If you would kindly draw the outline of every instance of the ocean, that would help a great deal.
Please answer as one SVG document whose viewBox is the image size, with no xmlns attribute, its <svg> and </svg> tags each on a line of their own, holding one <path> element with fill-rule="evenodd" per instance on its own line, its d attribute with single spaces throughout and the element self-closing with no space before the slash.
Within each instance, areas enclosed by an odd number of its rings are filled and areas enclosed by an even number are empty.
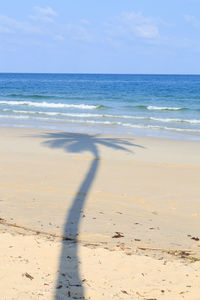
<svg viewBox="0 0 200 300">
<path fill-rule="evenodd" d="M 148 136 L 179 139 L 200 140 L 200 75 L 151 75 L 73 74 L 16 74 L 0 73 L 0 127 L 11 127 L 40 128 L 50 130 L 57 130 L 74 131 L 116 134 L 126 134 Z"/>
</svg>

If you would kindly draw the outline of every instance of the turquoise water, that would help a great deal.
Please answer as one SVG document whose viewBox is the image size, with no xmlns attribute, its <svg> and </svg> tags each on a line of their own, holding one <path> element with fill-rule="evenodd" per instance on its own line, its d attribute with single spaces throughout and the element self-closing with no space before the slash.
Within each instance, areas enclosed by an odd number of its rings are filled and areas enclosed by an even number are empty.
<svg viewBox="0 0 200 300">
<path fill-rule="evenodd" d="M 84 131 L 104 133 L 143 135 L 162 137 L 170 137 L 178 139 L 191 139 L 200 140 L 200 76 L 196 75 L 128 75 L 62 74 L 0 74 L 0 127 L 24 127 L 52 129 L 76 131 Z"/>
</svg>

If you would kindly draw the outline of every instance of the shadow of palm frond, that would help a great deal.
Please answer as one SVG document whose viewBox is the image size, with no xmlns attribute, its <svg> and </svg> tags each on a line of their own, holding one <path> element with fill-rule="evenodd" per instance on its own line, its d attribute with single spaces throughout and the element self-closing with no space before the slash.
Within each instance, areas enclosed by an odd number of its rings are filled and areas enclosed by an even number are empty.
<svg viewBox="0 0 200 300">
<path fill-rule="evenodd" d="M 88 171 L 73 200 L 71 207 L 67 213 L 66 220 L 63 231 L 63 235 L 67 238 L 63 240 L 60 258 L 59 267 L 54 299 L 84 299 L 84 290 L 79 268 L 78 245 L 76 241 L 79 232 L 81 217 L 84 205 L 98 170 L 100 160 L 100 156 L 98 148 L 99 145 L 107 147 L 116 150 L 120 150 L 132 153 L 127 147 L 137 147 L 144 148 L 141 146 L 130 142 L 125 139 L 119 138 L 105 138 L 97 134 L 91 135 L 80 133 L 69 133 L 58 132 L 54 133 L 47 133 L 41 137 L 47 139 L 42 145 L 55 149 L 62 149 L 67 152 L 76 153 L 81 153 L 87 151 L 91 153 L 94 159 L 92 161 Z"/>
</svg>

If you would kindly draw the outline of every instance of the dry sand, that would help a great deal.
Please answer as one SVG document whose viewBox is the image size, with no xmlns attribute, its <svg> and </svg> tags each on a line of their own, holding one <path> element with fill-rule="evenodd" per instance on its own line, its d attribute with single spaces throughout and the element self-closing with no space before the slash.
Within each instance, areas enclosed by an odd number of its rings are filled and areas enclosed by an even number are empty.
<svg viewBox="0 0 200 300">
<path fill-rule="evenodd" d="M 22 299 L 96 299 L 200 299 L 200 286 L 199 282 L 200 272 L 200 235 L 199 231 L 200 209 L 200 142 L 179 141 L 144 137 L 88 135 L 84 133 L 75 133 L 49 132 L 27 129 L 9 129 L 1 128 L 0 169 L 0 216 L 2 224 L 0 226 L 0 254 L 1 258 L 0 279 L 1 300 Z M 72 241 L 62 241 L 62 236 Z M 8 226 L 7 224 L 16 225 L 20 227 Z"/>
</svg>

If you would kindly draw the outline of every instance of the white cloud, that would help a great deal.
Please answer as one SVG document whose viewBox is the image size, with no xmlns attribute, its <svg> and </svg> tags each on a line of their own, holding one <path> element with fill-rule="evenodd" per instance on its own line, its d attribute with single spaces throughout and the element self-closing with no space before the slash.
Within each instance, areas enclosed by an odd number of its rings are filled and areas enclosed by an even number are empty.
<svg viewBox="0 0 200 300">
<path fill-rule="evenodd" d="M 72 36 L 73 41 L 74 40 L 78 40 L 81 41 L 90 42 L 92 41 L 92 37 L 90 33 L 88 31 L 84 26 L 73 26 L 73 28 L 71 32 Z"/>
<path fill-rule="evenodd" d="M 9 28 L 5 26 L 0 25 L 0 32 L 3 33 L 7 34 L 8 33 L 14 33 L 12 32 L 14 31 Z"/>
<path fill-rule="evenodd" d="M 36 6 L 35 8 L 34 6 L 34 12 L 35 12 L 34 14 L 29 16 L 32 20 L 37 21 L 48 22 L 53 23 L 54 21 L 53 17 L 56 17 L 58 15 L 56 11 L 55 11 L 50 7 L 46 7 L 44 8 Z"/>
<path fill-rule="evenodd" d="M 60 40 L 61 41 L 65 40 L 64 36 L 59 34 L 57 35 L 55 35 L 54 38 L 56 40 Z"/>
<path fill-rule="evenodd" d="M 133 12 L 129 13 L 123 13 L 121 17 L 120 16 L 121 26 L 125 27 L 124 28 L 124 30 L 129 32 L 133 34 L 138 37 L 150 39 L 155 38 L 159 36 L 159 30 L 157 25 L 156 24 L 155 20 L 151 19 L 153 18 L 148 18 L 143 16 L 142 13 L 138 13 Z"/>
<path fill-rule="evenodd" d="M 55 16 L 57 16 L 57 12 L 55 11 L 50 7 L 43 8 L 41 7 L 35 7 L 36 12 L 37 12 L 42 15 Z"/>
<path fill-rule="evenodd" d="M 93 40 L 93 35 L 91 31 L 91 28 L 88 28 L 87 24 L 80 24 L 81 22 L 79 24 L 75 24 L 71 23 L 65 25 L 62 29 L 62 34 L 66 37 L 64 38 L 76 41 L 88 42 L 92 42 Z"/>
<path fill-rule="evenodd" d="M 130 43 L 134 46 L 139 38 L 140 43 L 146 43 L 154 45 L 160 43 L 161 39 L 160 33 L 159 31 L 159 27 L 164 26 L 162 20 L 159 18 L 146 17 L 140 12 L 136 12 L 133 11 L 129 12 L 125 12 L 118 16 L 112 19 L 108 22 L 104 24 L 105 32 L 105 36 L 107 40 L 112 41 L 112 44 L 119 44 L 120 42 L 121 46 L 126 44 L 130 45 Z"/>
<path fill-rule="evenodd" d="M 3 30 L 8 32 L 6 33 L 15 33 L 16 29 L 17 30 L 25 32 L 39 33 L 41 32 L 39 27 L 37 26 L 33 26 L 25 22 L 21 22 L 3 15 L 0 15 L 0 25 L 2 29 L 5 29 Z"/>
<path fill-rule="evenodd" d="M 143 25 L 137 26 L 134 30 L 137 36 L 144 38 L 148 38 L 149 39 L 157 37 L 159 35 L 159 31 L 158 31 L 157 27 L 154 26 L 149 24 L 145 24 Z"/>
<path fill-rule="evenodd" d="M 36 17 L 45 22 L 34 22 L 30 20 L 24 21 L 20 21 L 5 15 L 0 15 L 0 34 L 1 38 L 3 38 L 5 43 L 15 43 L 19 45 L 28 45 L 32 44 L 37 45 L 48 45 L 53 41 L 56 45 L 55 41 L 64 41 L 65 39 L 63 34 L 64 28 L 54 22 L 50 24 L 53 26 L 49 26 L 49 21 L 49 16 L 53 17 L 57 15 L 55 11 L 53 11 L 50 7 L 44 8 L 39 8 L 38 6 L 36 10 L 38 14 Z"/>
<path fill-rule="evenodd" d="M 89 25 L 91 23 L 86 19 L 81 19 L 80 21 L 82 24 Z"/>
<path fill-rule="evenodd" d="M 200 22 L 195 16 L 191 15 L 185 15 L 184 18 L 187 23 L 189 23 L 194 27 L 199 27 L 200 26 Z"/>
</svg>

